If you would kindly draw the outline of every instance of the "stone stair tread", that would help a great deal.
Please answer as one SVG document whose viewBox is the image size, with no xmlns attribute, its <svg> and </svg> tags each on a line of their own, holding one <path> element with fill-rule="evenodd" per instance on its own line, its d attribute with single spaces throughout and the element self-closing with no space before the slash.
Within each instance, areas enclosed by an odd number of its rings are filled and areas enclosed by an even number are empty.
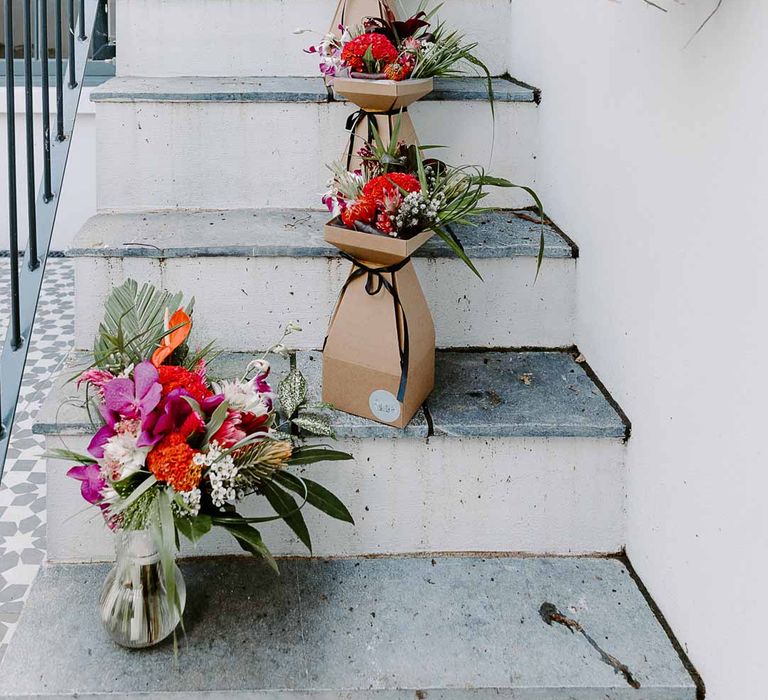
<svg viewBox="0 0 768 700">
<path fill-rule="evenodd" d="M 91 93 L 91 100 L 95 102 L 191 102 L 195 101 L 214 102 L 289 102 L 320 103 L 334 101 L 321 77 L 270 76 L 266 77 L 165 77 L 157 78 L 135 77 L 117 77 L 109 80 Z M 437 79 L 432 93 L 423 99 L 429 101 L 478 101 L 487 100 L 486 80 L 479 77 Z M 538 91 L 506 77 L 493 78 L 494 98 L 496 102 L 535 102 L 538 98 Z"/>
<path fill-rule="evenodd" d="M 421 409 L 404 431 L 340 412 L 334 412 L 334 423 L 339 438 L 398 438 L 438 436 L 519 438 L 530 437 L 578 437 L 620 439 L 627 437 L 629 428 L 604 393 L 569 351 L 439 351 L 437 355 L 436 388 L 427 403 L 427 412 Z M 66 383 L 78 369 L 87 365 L 87 352 L 72 352 L 62 375 L 42 411 L 34 428 L 36 434 L 80 435 L 93 433 L 93 428 L 85 412 L 74 398 L 79 396 L 73 382 Z M 313 351 L 298 351 L 295 358 L 296 366 L 303 371 L 318 400 L 321 384 L 321 353 Z M 210 372 L 224 377 L 238 375 L 255 355 L 247 353 L 229 353 L 217 359 Z M 272 364 L 275 381 L 287 371 L 287 360 L 277 357 Z"/>
<path fill-rule="evenodd" d="M 132 652 L 115 646 L 100 626 L 96 604 L 109 564 L 48 565 L 38 576 L 0 670 L 0 697 L 124 696 L 233 698 L 268 697 L 274 700 L 374 698 L 378 700 L 493 698 L 576 700 L 643 698 L 647 700 L 695 700 L 696 686 L 659 621 L 623 563 L 615 559 L 428 555 L 424 557 L 280 560 L 281 577 L 274 576 L 261 562 L 246 558 L 192 559 L 180 562 L 187 584 L 186 635 L 181 635 L 177 661 L 170 641 L 148 651 Z M 572 632 L 561 624 L 547 625 L 539 611 L 544 603 L 552 603 L 562 614 L 579 623 L 585 634 Z M 625 666 L 640 688 L 636 689 L 601 656 L 600 649 Z"/>
<path fill-rule="evenodd" d="M 338 250 L 323 240 L 323 225 L 330 219 L 327 211 L 303 209 L 235 209 L 231 210 L 172 210 L 124 213 L 101 213 L 89 219 L 74 240 L 67 254 L 73 257 L 138 257 L 161 258 L 206 257 L 337 257 Z M 552 224 L 535 224 L 536 213 L 528 210 L 494 210 L 480 217 L 477 226 L 456 226 L 455 230 L 471 258 L 499 258 L 537 255 L 541 232 L 545 237 L 544 255 L 548 258 L 571 258 L 577 256 L 577 249 Z M 452 257 L 453 253 L 443 241 L 436 236 L 415 253 L 417 257 Z"/>
</svg>

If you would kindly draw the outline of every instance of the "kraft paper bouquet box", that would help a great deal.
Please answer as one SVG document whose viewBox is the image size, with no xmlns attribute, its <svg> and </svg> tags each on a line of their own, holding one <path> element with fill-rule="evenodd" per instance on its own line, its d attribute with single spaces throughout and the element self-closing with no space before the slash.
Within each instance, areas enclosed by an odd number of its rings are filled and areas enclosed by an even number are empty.
<svg viewBox="0 0 768 700">
<path fill-rule="evenodd" d="M 400 428 L 405 427 L 434 388 L 435 334 L 432 317 L 409 256 L 434 234 L 428 230 L 406 240 L 347 229 L 335 219 L 326 226 L 324 237 L 355 261 L 342 291 L 330 324 L 323 354 L 323 400 L 346 412 Z"/>
<path fill-rule="evenodd" d="M 387 9 L 397 17 L 396 0 L 339 0 L 331 25 L 330 33 L 340 38 L 342 32 L 340 27 L 354 27 L 362 24 L 365 18 L 372 17 L 384 17 Z"/>
<path fill-rule="evenodd" d="M 386 79 L 373 79 L 353 77 L 337 77 L 333 84 L 335 93 L 354 103 L 366 112 L 377 113 L 391 112 L 405 108 L 432 92 L 434 85 L 432 77 L 398 81 Z"/>
</svg>

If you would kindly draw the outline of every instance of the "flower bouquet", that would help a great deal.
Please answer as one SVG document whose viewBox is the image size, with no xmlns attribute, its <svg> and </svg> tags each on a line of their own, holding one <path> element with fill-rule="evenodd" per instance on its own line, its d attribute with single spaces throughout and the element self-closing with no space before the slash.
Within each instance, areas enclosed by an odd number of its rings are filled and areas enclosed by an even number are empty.
<svg viewBox="0 0 768 700">
<path fill-rule="evenodd" d="M 480 70 L 487 79 L 489 96 L 492 101 L 492 82 L 487 67 L 474 53 L 478 43 L 468 42 L 461 32 L 447 28 L 443 22 L 434 18 L 440 6 L 430 9 L 426 0 L 422 0 L 415 14 L 403 21 L 398 20 L 392 9 L 385 5 L 381 9 L 381 16 L 365 17 L 359 26 L 339 26 L 339 34 L 332 33 L 325 35 L 320 43 L 311 47 L 306 51 L 320 57 L 320 72 L 332 82 L 336 91 L 368 112 L 386 112 L 406 107 L 432 91 L 434 78 L 463 76 Z"/>
<path fill-rule="evenodd" d="M 307 382 L 298 370 L 291 370 L 274 391 L 269 381 L 270 367 L 265 357 L 252 360 L 240 377 L 215 378 L 211 375 L 212 345 L 192 353 L 188 347 L 193 303 L 183 306 L 182 297 L 130 280 L 111 293 L 95 345 L 92 366 L 77 377 L 77 383 L 86 387 L 85 405 L 96 424 L 86 455 L 57 449 L 54 456 L 78 462 L 67 474 L 80 482 L 83 499 L 99 508 L 108 527 L 118 534 L 118 562 L 102 592 L 102 619 L 112 637 L 125 646 L 148 646 L 158 642 L 176 628 L 183 608 L 183 581 L 174 563 L 180 535 L 195 543 L 215 527 L 228 531 L 244 550 L 277 567 L 255 524 L 282 519 L 311 551 L 311 540 L 301 509 L 308 504 L 341 521 L 354 522 L 341 501 L 317 483 L 289 471 L 289 467 L 329 460 L 348 460 L 352 456 L 321 444 L 304 445 L 303 436 L 333 437 L 333 428 L 323 413 L 307 404 Z M 254 519 L 240 515 L 236 505 L 252 495 L 263 496 L 275 514 Z M 284 337 L 272 351 L 285 353 Z M 285 334 L 298 329 L 290 325 Z"/>
<path fill-rule="evenodd" d="M 489 176 L 481 168 L 472 166 L 455 167 L 433 158 L 428 159 L 423 156 L 424 147 L 406 144 L 399 140 L 399 126 L 396 121 L 389 145 L 385 146 L 376 129 L 372 128 L 372 141 L 364 143 L 356 154 L 363 168 L 351 172 L 340 163 L 329 165 L 332 175 L 322 201 L 334 216 L 325 229 L 326 240 L 356 257 L 372 262 L 394 262 L 389 258 L 380 260 L 367 254 L 367 248 L 376 256 L 379 250 L 387 250 L 406 258 L 436 233 L 479 277 L 479 272 L 467 255 L 452 227 L 459 224 L 472 224 L 477 217 L 490 210 L 480 204 L 487 195 L 489 186 L 523 189 L 531 195 L 543 216 L 540 199 L 531 188 L 514 184 L 505 179 Z M 543 233 L 541 234 L 539 265 L 543 254 Z"/>
</svg>

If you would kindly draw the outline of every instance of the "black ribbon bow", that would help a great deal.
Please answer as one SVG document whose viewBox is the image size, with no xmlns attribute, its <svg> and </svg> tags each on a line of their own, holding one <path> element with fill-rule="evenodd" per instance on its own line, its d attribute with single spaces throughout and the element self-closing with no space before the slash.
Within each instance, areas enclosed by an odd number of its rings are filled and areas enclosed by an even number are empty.
<svg viewBox="0 0 768 700">
<path fill-rule="evenodd" d="M 337 312 L 350 283 L 366 275 L 365 290 L 369 296 L 376 296 L 383 288 L 392 296 L 395 310 L 395 317 L 398 339 L 398 347 L 400 356 L 401 378 L 397 396 L 397 400 L 402 403 L 404 399 L 407 385 L 409 364 L 409 333 L 406 315 L 396 287 L 384 275 L 391 274 L 393 275 L 411 261 L 409 257 L 395 264 L 385 267 L 372 268 L 341 250 L 340 255 L 351 262 L 354 267 L 341 290 L 336 306 Z M 326 336 L 323 346 L 324 351 L 328 337 Z M 402 328 L 397 318 L 402 317 Z"/>
</svg>

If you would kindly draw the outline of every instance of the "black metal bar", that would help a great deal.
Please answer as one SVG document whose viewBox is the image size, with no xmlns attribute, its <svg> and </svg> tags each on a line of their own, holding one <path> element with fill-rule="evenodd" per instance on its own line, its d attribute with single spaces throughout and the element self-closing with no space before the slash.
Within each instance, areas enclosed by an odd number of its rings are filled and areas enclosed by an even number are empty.
<svg viewBox="0 0 768 700">
<path fill-rule="evenodd" d="M 16 178 L 15 111 L 13 51 L 14 44 L 13 21 L 13 0 L 5 0 L 5 47 L 6 77 L 8 176 L 9 239 L 11 283 L 11 346 L 15 351 L 22 346 L 20 323 L 19 273 L 17 202 Z"/>
<path fill-rule="evenodd" d="M 63 63 L 62 28 L 62 16 L 61 7 L 63 0 L 54 0 L 55 4 L 55 43 L 56 65 L 56 92 L 57 114 L 57 141 L 61 141 L 65 140 L 64 127 L 63 94 Z"/>
<path fill-rule="evenodd" d="M 36 187 L 34 154 L 34 123 L 32 77 L 32 32 L 31 28 L 32 20 L 32 0 L 22 0 L 23 8 L 23 27 L 25 102 L 26 167 L 27 185 L 27 200 L 28 242 L 29 250 L 28 263 L 31 269 L 35 269 L 39 264 L 37 236 Z"/>
<path fill-rule="evenodd" d="M 39 6 L 40 24 L 41 83 L 42 101 L 43 147 L 43 198 L 45 202 L 50 202 L 53 197 L 51 178 L 51 156 L 49 91 L 50 87 L 48 57 L 48 0 L 40 0 Z"/>
<path fill-rule="evenodd" d="M 68 87 L 73 90 L 77 85 L 75 68 L 75 27 L 74 0 L 68 0 L 68 27 L 69 55 L 68 59 L 69 73 L 69 78 Z"/>
<path fill-rule="evenodd" d="M 85 0 L 80 0 L 79 15 L 79 35 L 78 37 L 80 41 L 85 41 L 87 38 L 85 27 Z"/>
</svg>

